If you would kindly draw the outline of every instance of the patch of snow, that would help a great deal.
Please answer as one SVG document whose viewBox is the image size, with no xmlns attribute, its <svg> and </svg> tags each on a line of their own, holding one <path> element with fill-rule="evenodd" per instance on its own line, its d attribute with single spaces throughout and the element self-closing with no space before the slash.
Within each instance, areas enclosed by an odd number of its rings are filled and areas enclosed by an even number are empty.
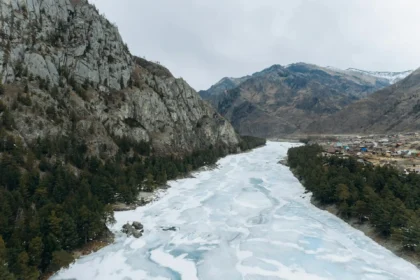
<svg viewBox="0 0 420 280">
<path fill-rule="evenodd" d="M 198 280 L 196 268 L 193 262 L 187 260 L 184 258 L 188 255 L 185 254 L 175 257 L 168 253 L 166 253 L 159 249 L 151 251 L 151 259 L 162 266 L 170 268 L 174 271 L 178 272 L 183 280 Z"/>
<path fill-rule="evenodd" d="M 369 75 L 374 77 L 381 78 L 388 80 L 391 84 L 393 84 L 405 78 L 411 74 L 414 70 L 410 70 L 399 72 L 376 71 L 367 71 L 354 68 L 349 68 L 345 71 L 355 72 L 366 75 Z"/>
</svg>

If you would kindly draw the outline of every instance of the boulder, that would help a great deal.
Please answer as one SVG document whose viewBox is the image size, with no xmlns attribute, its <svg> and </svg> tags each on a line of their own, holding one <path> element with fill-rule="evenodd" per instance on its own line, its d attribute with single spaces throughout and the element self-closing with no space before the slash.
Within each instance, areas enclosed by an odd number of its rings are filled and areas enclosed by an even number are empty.
<svg viewBox="0 0 420 280">
<path fill-rule="evenodd" d="M 133 226 L 136 230 L 140 230 L 143 231 L 143 225 L 139 222 L 135 221 L 132 223 L 132 228 Z"/>
<path fill-rule="evenodd" d="M 127 234 L 128 237 L 132 236 L 136 238 L 140 238 L 142 235 L 143 230 L 143 226 L 141 223 L 137 222 L 133 222 L 131 226 L 129 223 L 124 224 L 122 228 L 122 232 L 126 234 Z"/>
<path fill-rule="evenodd" d="M 134 231 L 133 233 L 133 237 L 138 238 L 140 238 L 142 236 L 142 232 L 138 231 Z"/>
<path fill-rule="evenodd" d="M 135 230 L 133 226 L 132 227 L 129 223 L 125 223 L 127 224 L 123 225 L 122 230 L 122 232 L 128 235 L 129 236 L 131 236 L 134 230 Z"/>
</svg>

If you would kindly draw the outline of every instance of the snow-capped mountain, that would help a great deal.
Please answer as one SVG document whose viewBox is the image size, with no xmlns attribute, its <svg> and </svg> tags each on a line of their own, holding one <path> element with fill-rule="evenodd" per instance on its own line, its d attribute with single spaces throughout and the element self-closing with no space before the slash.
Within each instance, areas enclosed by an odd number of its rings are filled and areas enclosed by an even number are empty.
<svg viewBox="0 0 420 280">
<path fill-rule="evenodd" d="M 399 72 L 376 71 L 367 71 L 354 68 L 348 68 L 346 71 L 356 72 L 359 73 L 385 79 L 389 81 L 392 85 L 393 84 L 405 78 L 413 72 L 415 70 L 410 70 Z"/>
<path fill-rule="evenodd" d="M 273 65 L 263 70 L 241 78 L 224 78 L 209 89 L 199 92 L 201 97 L 209 102 L 225 117 L 234 124 L 235 129 L 241 134 L 265 137 L 275 137 L 293 133 L 305 127 L 317 119 L 337 112 L 356 101 L 366 97 L 372 93 L 389 86 L 390 82 L 386 79 L 355 72 L 318 66 L 313 64 L 301 63 L 293 63 L 285 67 L 278 64 Z"/>
</svg>

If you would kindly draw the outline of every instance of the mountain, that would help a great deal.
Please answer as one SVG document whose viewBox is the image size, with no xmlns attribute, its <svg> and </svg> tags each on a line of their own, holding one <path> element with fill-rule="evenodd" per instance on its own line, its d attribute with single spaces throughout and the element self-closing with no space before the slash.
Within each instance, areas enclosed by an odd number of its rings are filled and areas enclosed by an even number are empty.
<svg viewBox="0 0 420 280">
<path fill-rule="evenodd" d="M 349 68 L 345 71 L 350 71 L 370 76 L 373 76 L 379 78 L 387 79 L 390 83 L 391 84 L 393 84 L 405 78 L 413 72 L 413 70 L 409 70 L 400 72 L 395 72 L 375 71 L 367 71 L 353 68 Z"/>
<path fill-rule="evenodd" d="M 227 92 L 225 91 L 232 89 L 236 87 L 243 82 L 250 78 L 250 76 L 244 76 L 246 77 L 236 78 L 226 77 L 222 79 L 217 83 L 209 88 L 208 90 L 204 91 L 200 91 L 198 92 L 200 96 L 204 99 L 210 99 L 215 96 L 225 93 Z"/>
<path fill-rule="evenodd" d="M 117 206 L 123 209 L 143 203 L 138 195 L 142 191 L 151 191 L 204 165 L 213 164 L 222 156 L 264 144 L 266 140 L 238 136 L 229 122 L 220 115 L 191 88 L 186 81 L 174 77 L 168 69 L 159 64 L 132 55 L 120 35 L 117 28 L 101 15 L 95 7 L 84 0 L 0 0 L 0 279 L 46 279 L 60 268 L 68 266 L 79 253 L 91 251 L 112 241 L 112 235 L 106 226 L 114 222 L 114 210 Z"/>
<path fill-rule="evenodd" d="M 119 34 L 117 27 L 101 16 L 95 7 L 82 0 L 26 0 L 1 0 L 1 27 L 0 73 L 7 92 L 0 99 L 8 107 L 14 107 L 11 113 L 15 121 L 15 132 L 28 144 L 40 137 L 54 137 L 62 135 L 75 135 L 81 140 L 86 141 L 89 151 L 94 155 L 99 155 L 103 151 L 111 157 L 119 150 L 113 138 L 122 137 L 137 141 L 144 141 L 151 144 L 156 153 L 165 154 L 177 153 L 182 154 L 188 153 L 214 145 L 237 146 L 238 139 L 231 125 L 200 98 L 194 90 L 182 79 L 176 79 L 164 66 L 133 56 Z M 30 100 L 31 106 L 19 103 L 19 97 Z"/>
<path fill-rule="evenodd" d="M 318 66 L 304 63 L 296 63 L 287 66 L 275 65 L 249 76 L 237 79 L 225 78 L 208 90 L 199 92 L 202 98 L 209 101 L 221 114 L 231 121 L 236 130 L 243 134 L 266 137 L 274 137 L 289 134 L 304 129 L 315 120 L 335 113 L 358 100 L 366 97 L 370 94 L 391 84 L 390 80 L 365 73 Z"/>
<path fill-rule="evenodd" d="M 420 69 L 418 69 L 404 79 L 391 86 L 374 93 L 364 99 L 357 101 L 341 111 L 328 117 L 320 119 L 314 122 L 303 131 L 309 133 L 375 133 L 398 132 L 416 131 L 420 130 Z"/>
</svg>

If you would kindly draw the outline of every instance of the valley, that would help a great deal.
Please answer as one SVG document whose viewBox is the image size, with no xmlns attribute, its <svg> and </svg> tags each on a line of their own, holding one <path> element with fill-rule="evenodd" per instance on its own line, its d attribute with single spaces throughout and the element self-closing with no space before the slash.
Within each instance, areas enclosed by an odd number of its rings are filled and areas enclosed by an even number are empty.
<svg viewBox="0 0 420 280">
<path fill-rule="evenodd" d="M 310 203 L 311 196 L 287 168 L 277 162 L 286 156 L 287 150 L 297 144 L 269 142 L 266 146 L 243 154 L 229 156 L 218 161 L 216 169 L 194 173 L 194 178 L 170 181 L 171 188 L 162 193 L 159 200 L 132 211 L 115 213 L 116 223 L 111 229 L 117 234 L 115 243 L 95 253 L 80 259 L 67 270 L 61 271 L 51 279 L 105 280 L 110 279 L 233 279 L 254 278 L 275 279 L 279 278 L 294 279 L 393 279 L 410 280 L 420 278 L 420 271 L 413 265 L 399 258 L 363 234 L 328 212 L 320 210 Z M 128 238 L 120 232 L 122 224 L 140 219 L 146 228 L 142 239 Z M 176 231 L 163 231 L 161 227 L 175 227 Z"/>
<path fill-rule="evenodd" d="M 233 279 L 343 280 L 364 279 L 403 280 L 420 279 L 420 68 L 414 70 L 415 53 L 406 47 L 414 32 L 391 34 L 392 28 L 381 30 L 389 21 L 382 20 L 374 33 L 370 12 L 368 23 L 359 25 L 359 11 L 349 27 L 346 15 L 357 0 L 346 2 L 345 7 L 308 2 L 288 1 L 264 3 L 240 0 L 225 2 L 166 2 L 127 0 L 122 3 L 109 0 L 0 0 L 0 279 L 8 280 Z M 370 34 L 361 41 L 346 33 L 352 28 L 363 28 L 353 33 Z M 394 42 L 369 41 L 373 36 L 384 36 Z M 339 40 L 323 41 L 336 30 Z M 396 56 L 396 41 L 404 46 Z M 371 71 L 362 69 L 385 69 L 397 71 Z M 367 56 L 362 52 L 373 48 L 374 52 Z M 372 8 L 362 2 L 363 12 Z"/>
</svg>

